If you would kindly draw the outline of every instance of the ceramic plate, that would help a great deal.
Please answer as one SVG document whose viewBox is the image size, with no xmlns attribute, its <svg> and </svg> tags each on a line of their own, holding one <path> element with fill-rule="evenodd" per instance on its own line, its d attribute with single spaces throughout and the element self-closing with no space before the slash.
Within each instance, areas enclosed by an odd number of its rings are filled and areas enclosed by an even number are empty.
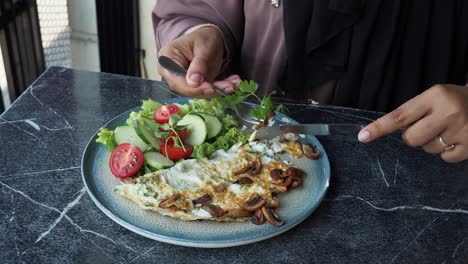
<svg viewBox="0 0 468 264">
<path fill-rule="evenodd" d="M 95 143 L 97 132 L 89 142 L 84 152 L 82 160 L 82 175 L 84 183 L 91 198 L 102 211 L 113 220 L 122 226 L 134 232 L 149 238 L 168 243 L 185 246 L 211 248 L 226 247 L 248 244 L 270 238 L 280 234 L 294 227 L 308 217 L 320 203 L 328 189 L 330 177 L 330 165 L 325 151 L 319 141 L 314 136 L 307 136 L 300 140 L 315 144 L 322 154 L 319 160 L 312 160 L 305 158 L 292 160 L 287 154 L 283 158 L 292 161 L 295 166 L 303 169 L 307 173 L 303 178 L 303 186 L 286 193 L 280 194 L 281 205 L 276 211 L 285 223 L 282 227 L 276 227 L 266 224 L 259 226 L 247 222 L 221 223 L 210 221 L 198 221 L 186 222 L 176 219 L 160 215 L 158 213 L 141 209 L 132 202 L 114 193 L 113 188 L 120 183 L 111 173 L 108 166 L 110 154 L 105 146 Z M 131 111 L 138 111 L 138 109 L 132 109 L 116 117 L 104 126 L 110 129 L 114 129 L 118 126 L 124 124 Z M 286 116 L 277 113 L 276 124 L 283 123 L 298 123 Z M 165 101 L 165 103 L 186 103 L 189 98 L 178 98 Z"/>
</svg>

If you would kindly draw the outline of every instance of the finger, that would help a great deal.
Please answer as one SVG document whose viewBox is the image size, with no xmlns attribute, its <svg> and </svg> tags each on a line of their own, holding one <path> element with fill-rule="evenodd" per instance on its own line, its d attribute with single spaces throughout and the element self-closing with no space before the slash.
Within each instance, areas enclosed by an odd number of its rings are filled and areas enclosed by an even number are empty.
<svg viewBox="0 0 468 264">
<path fill-rule="evenodd" d="M 438 154 L 443 152 L 444 150 L 445 152 L 445 148 L 442 144 L 439 139 L 439 136 L 436 136 L 427 143 L 426 144 L 422 146 L 422 148 L 425 152 L 433 154 Z M 446 135 L 446 133 L 443 133 L 442 132 L 441 137 L 444 138 L 444 134 Z"/>
<path fill-rule="evenodd" d="M 170 89 L 180 94 L 191 97 L 197 97 L 202 98 L 209 97 L 213 93 L 211 88 L 202 85 L 199 87 L 192 88 L 192 87 L 187 86 L 185 77 L 180 76 L 172 73 L 164 69 L 161 72 L 161 74 L 166 81 L 168 82 Z"/>
<path fill-rule="evenodd" d="M 455 145 L 455 149 L 454 147 L 451 151 L 446 151 L 442 152 L 441 157 L 444 161 L 451 163 L 459 162 L 464 160 L 468 159 L 468 150 L 467 146 L 463 145 Z"/>
<path fill-rule="evenodd" d="M 208 59 L 203 55 L 196 55 L 192 60 L 189 66 L 187 73 L 186 80 L 188 85 L 192 87 L 196 87 L 199 86 L 205 81 L 208 67 Z"/>
<path fill-rule="evenodd" d="M 217 95 L 214 88 L 212 84 L 208 82 L 203 82 L 200 86 L 204 94 L 210 96 L 210 97 L 217 96 Z"/>
<path fill-rule="evenodd" d="M 158 71 L 165 81 L 167 81 L 171 90 L 172 90 L 183 95 L 194 97 L 202 97 L 209 93 L 198 87 L 198 85 L 195 87 L 190 87 L 187 83 L 184 77 L 180 76 L 169 71 L 161 67 L 158 67 Z M 182 67 L 187 68 L 190 62 L 187 57 L 183 52 L 176 48 L 169 47 L 167 48 L 162 48 L 158 54 L 160 56 L 167 56 Z"/>
<path fill-rule="evenodd" d="M 428 116 L 423 118 L 419 120 L 413 124 L 402 133 L 402 138 L 406 144 L 412 147 L 417 147 L 422 146 L 428 144 L 431 140 L 435 138 L 439 135 L 446 129 L 447 125 L 445 119 L 438 118 L 433 115 Z"/>
<path fill-rule="evenodd" d="M 428 153 L 437 154 L 441 153 L 445 151 L 445 147 L 440 141 L 439 136 L 441 137 L 446 144 L 458 144 L 452 139 L 457 138 L 457 130 L 455 129 L 445 129 L 443 132 L 437 135 L 427 143 L 422 146 L 423 150 L 427 152 Z"/>
<path fill-rule="evenodd" d="M 384 135 L 388 134 L 413 123 L 421 118 L 429 112 L 429 107 L 424 100 L 425 99 L 423 95 L 420 95 L 410 100 L 393 111 L 389 113 L 378 119 L 361 130 L 358 135 L 358 139 L 362 142 L 369 142 L 374 140 Z"/>
<path fill-rule="evenodd" d="M 215 60 L 213 57 L 216 52 L 210 49 L 205 43 L 201 43 L 197 42 L 194 46 L 193 51 L 193 57 L 187 71 L 187 83 L 193 87 L 198 86 L 206 80 L 211 80 L 215 78 L 218 74 L 220 69 L 216 69 L 212 67 Z M 209 66 L 211 62 L 211 67 Z"/>
<path fill-rule="evenodd" d="M 233 75 L 231 75 L 224 80 L 227 81 L 228 81 L 237 85 L 239 85 L 241 81 L 241 79 L 239 75 L 235 74 Z"/>
<path fill-rule="evenodd" d="M 172 47 L 166 47 L 162 49 L 158 52 L 158 56 L 165 56 L 171 59 L 175 62 L 180 66 L 186 69 L 189 67 L 190 61 L 187 57 L 180 49 Z"/>
<path fill-rule="evenodd" d="M 231 93 L 235 91 L 237 89 L 236 86 L 238 86 L 234 83 L 228 81 L 224 81 L 225 80 L 221 81 L 217 81 L 212 84 L 214 85 L 220 89 L 227 93 Z"/>
<path fill-rule="evenodd" d="M 424 145 L 422 147 L 423 150 L 428 153 L 434 154 L 438 154 L 443 152 L 444 150 L 444 148 L 437 137 L 434 138 Z"/>
</svg>

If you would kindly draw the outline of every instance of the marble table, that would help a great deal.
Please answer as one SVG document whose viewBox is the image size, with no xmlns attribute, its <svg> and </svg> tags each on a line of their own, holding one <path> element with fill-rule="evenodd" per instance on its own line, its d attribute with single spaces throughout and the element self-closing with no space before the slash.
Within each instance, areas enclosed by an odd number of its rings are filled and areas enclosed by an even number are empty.
<svg viewBox="0 0 468 264">
<path fill-rule="evenodd" d="M 140 105 L 140 100 L 148 98 L 158 99 L 177 97 L 163 83 L 123 76 L 52 67 L 39 77 L 18 100 L 0 116 L 0 262 L 5 263 L 273 263 L 468 263 L 468 163 L 446 164 L 440 158 L 406 146 L 398 136 L 388 136 L 368 145 L 361 144 L 353 137 L 319 137 L 329 156 L 332 170 L 331 186 L 324 201 L 312 215 L 296 227 L 282 235 L 254 244 L 224 249 L 205 249 L 176 246 L 148 239 L 125 229 L 112 221 L 91 201 L 82 182 L 80 168 L 81 156 L 90 137 L 104 124 L 122 112 Z M 300 122 L 355 122 L 366 123 L 379 117 L 380 113 L 282 100 L 293 118 Z"/>
</svg>

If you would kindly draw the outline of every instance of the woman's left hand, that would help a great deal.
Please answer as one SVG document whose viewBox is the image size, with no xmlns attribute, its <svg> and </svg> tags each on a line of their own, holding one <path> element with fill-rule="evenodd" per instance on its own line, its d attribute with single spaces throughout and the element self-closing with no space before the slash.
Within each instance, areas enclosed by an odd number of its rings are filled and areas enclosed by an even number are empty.
<svg viewBox="0 0 468 264">
<path fill-rule="evenodd" d="M 358 139 L 362 142 L 370 142 L 382 136 L 403 128 L 402 138 L 407 145 L 414 147 L 422 147 L 426 152 L 436 154 L 441 154 L 442 159 L 448 162 L 458 162 L 468 159 L 468 87 L 464 86 L 448 85 L 435 85 L 426 91 L 405 103 L 393 111 L 378 119 L 364 128 L 359 132 Z"/>
</svg>

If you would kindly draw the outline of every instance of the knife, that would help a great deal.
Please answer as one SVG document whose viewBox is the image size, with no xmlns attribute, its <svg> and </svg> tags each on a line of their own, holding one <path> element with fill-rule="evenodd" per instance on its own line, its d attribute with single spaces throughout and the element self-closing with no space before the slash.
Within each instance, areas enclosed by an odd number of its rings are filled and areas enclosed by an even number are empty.
<svg viewBox="0 0 468 264">
<path fill-rule="evenodd" d="M 262 133 L 277 132 L 279 128 L 282 133 L 287 133 L 304 134 L 322 136 L 345 135 L 357 135 L 360 130 L 364 127 L 364 125 L 356 124 L 295 124 L 291 125 L 283 124 L 278 127 L 272 126 L 262 127 L 260 130 Z"/>
</svg>

